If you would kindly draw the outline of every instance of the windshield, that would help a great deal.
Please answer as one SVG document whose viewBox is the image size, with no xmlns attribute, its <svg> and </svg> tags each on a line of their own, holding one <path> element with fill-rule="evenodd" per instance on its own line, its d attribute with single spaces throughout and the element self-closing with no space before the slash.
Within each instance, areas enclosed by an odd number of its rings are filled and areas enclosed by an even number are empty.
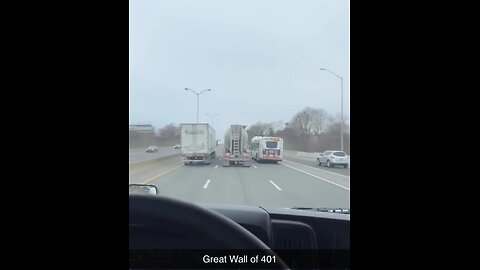
<svg viewBox="0 0 480 270">
<path fill-rule="evenodd" d="M 266 147 L 269 148 L 277 148 L 277 142 L 269 141 L 266 142 Z"/>
<path fill-rule="evenodd" d="M 129 0 L 129 184 L 148 184 L 156 186 L 159 194 L 197 203 L 214 203 L 302 209 L 350 208 L 350 106 L 349 1 L 305 0 L 301 1 L 281 0 L 202 0 Z"/>
</svg>

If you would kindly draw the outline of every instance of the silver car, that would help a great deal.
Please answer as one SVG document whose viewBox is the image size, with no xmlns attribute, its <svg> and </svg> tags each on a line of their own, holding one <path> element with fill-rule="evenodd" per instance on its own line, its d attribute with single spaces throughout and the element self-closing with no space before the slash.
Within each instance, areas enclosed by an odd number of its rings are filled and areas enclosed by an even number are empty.
<svg viewBox="0 0 480 270">
<path fill-rule="evenodd" d="M 320 166 L 324 163 L 327 167 L 340 166 L 347 168 L 348 166 L 348 161 L 346 153 L 342 151 L 328 150 L 323 153 L 321 153 L 319 157 L 317 159 L 317 165 Z"/>
</svg>

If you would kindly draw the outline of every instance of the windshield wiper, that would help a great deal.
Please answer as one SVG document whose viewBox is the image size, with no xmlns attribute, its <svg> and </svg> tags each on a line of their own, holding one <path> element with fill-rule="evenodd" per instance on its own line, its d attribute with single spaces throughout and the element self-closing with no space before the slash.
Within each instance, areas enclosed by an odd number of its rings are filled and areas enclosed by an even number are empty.
<svg viewBox="0 0 480 270">
<path fill-rule="evenodd" d="M 299 207 L 295 206 L 291 208 L 293 209 L 300 210 L 308 210 L 322 212 L 340 213 L 345 214 L 350 214 L 350 209 L 337 208 L 321 207 L 323 208 L 307 207 Z"/>
</svg>

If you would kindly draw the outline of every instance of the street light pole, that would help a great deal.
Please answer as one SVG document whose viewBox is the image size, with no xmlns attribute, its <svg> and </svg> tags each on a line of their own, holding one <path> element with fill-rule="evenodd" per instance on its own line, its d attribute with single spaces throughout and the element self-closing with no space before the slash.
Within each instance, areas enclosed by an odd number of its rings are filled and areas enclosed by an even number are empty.
<svg viewBox="0 0 480 270">
<path fill-rule="evenodd" d="M 203 92 L 207 91 L 211 91 L 211 89 L 206 89 L 202 91 L 199 93 L 189 88 L 185 88 L 186 91 L 190 91 L 197 95 L 197 123 L 199 123 L 199 97 Z"/>
<path fill-rule="evenodd" d="M 343 120 L 344 122 L 343 113 L 343 78 L 332 71 L 328 69 L 324 68 L 320 68 L 320 70 L 328 71 L 329 72 L 341 80 L 341 114 L 340 133 L 341 147 L 341 151 L 344 151 L 343 141 Z"/>
<path fill-rule="evenodd" d="M 218 114 L 213 115 L 205 114 L 207 116 L 211 117 L 212 121 L 212 126 L 215 126 L 214 121 L 214 117 L 219 116 L 221 115 L 217 113 Z"/>
<path fill-rule="evenodd" d="M 343 132 L 343 124 L 344 120 L 343 113 L 343 77 L 339 77 L 341 78 L 341 151 L 344 151 L 344 147 Z"/>
</svg>

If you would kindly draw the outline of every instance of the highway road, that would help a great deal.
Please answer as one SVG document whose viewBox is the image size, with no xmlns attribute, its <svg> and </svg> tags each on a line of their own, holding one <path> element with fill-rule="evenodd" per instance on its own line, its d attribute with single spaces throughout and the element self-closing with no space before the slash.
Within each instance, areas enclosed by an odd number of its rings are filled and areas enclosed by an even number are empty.
<svg viewBox="0 0 480 270">
<path fill-rule="evenodd" d="M 129 183 L 144 183 L 157 185 L 160 195 L 168 196 L 194 202 L 221 203 L 227 203 L 259 206 L 286 207 L 300 206 L 307 207 L 331 207 L 350 208 L 350 169 L 319 167 L 315 165 L 315 160 L 292 155 L 284 158 L 282 162 L 275 164 L 253 162 L 251 167 L 222 167 L 221 162 L 218 158 L 209 165 L 184 165 L 179 154 L 174 156 L 170 156 L 151 162 L 140 163 L 130 166 Z M 223 152 L 222 146 L 217 148 L 217 156 L 221 156 Z"/>
<path fill-rule="evenodd" d="M 336 173 L 341 174 L 346 176 L 350 176 L 350 163 L 348 168 L 335 167 L 329 168 L 324 165 L 323 164 L 320 168 L 316 163 L 316 158 L 305 157 L 301 156 L 295 155 L 295 152 L 291 151 L 285 151 L 284 154 L 284 158 L 288 161 L 294 162 L 297 163 L 311 167 L 317 168 L 334 173 Z"/>
<path fill-rule="evenodd" d="M 158 152 L 154 153 L 146 153 L 146 148 L 143 148 L 129 149 L 129 164 L 134 163 L 141 162 L 158 158 L 182 153 L 180 149 L 174 149 L 173 146 L 160 146 L 156 148 L 158 148 Z"/>
</svg>

